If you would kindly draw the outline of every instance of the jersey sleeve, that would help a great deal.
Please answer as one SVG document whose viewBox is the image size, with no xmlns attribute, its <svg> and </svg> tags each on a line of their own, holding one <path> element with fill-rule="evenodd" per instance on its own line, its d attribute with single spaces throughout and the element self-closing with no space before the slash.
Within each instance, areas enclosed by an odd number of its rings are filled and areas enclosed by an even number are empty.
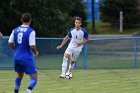
<svg viewBox="0 0 140 93">
<path fill-rule="evenodd" d="M 72 37 L 71 32 L 71 30 L 68 30 L 68 34 L 67 34 L 70 39 Z"/>
<path fill-rule="evenodd" d="M 14 43 L 14 30 L 13 30 L 9 38 L 8 42 L 10 43 Z"/>
<path fill-rule="evenodd" d="M 85 32 L 84 33 L 84 38 L 87 39 L 88 39 L 88 35 L 87 31 Z"/>
<path fill-rule="evenodd" d="M 69 33 L 67 34 L 69 38 L 72 38 L 71 31 L 75 29 L 76 28 L 70 28 L 67 32 Z"/>
<path fill-rule="evenodd" d="M 89 35 L 88 37 L 88 34 L 86 30 L 82 28 L 82 29 L 84 33 L 84 38 L 87 39 L 88 39 Z"/>
<path fill-rule="evenodd" d="M 31 46 L 32 45 L 36 45 L 35 39 L 36 35 L 35 31 L 32 31 L 29 36 L 29 45 Z"/>
</svg>

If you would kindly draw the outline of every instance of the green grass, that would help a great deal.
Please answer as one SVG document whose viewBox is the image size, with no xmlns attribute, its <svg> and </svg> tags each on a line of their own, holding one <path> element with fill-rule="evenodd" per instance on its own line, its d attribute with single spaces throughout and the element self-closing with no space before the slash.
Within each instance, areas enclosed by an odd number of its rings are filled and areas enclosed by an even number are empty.
<svg viewBox="0 0 140 93">
<path fill-rule="evenodd" d="M 124 70 L 73 70 L 73 78 L 69 80 L 63 79 L 58 78 L 59 73 L 60 75 L 60 70 L 39 70 L 38 73 L 38 77 L 39 77 L 37 86 L 35 88 L 32 93 L 139 93 L 140 91 L 140 87 L 139 89 L 140 83 L 140 73 L 139 75 L 140 69 L 126 69 Z M 12 70 L 0 70 L 0 93 L 13 93 L 14 84 L 15 72 Z M 25 93 L 29 79 L 29 77 L 25 75 L 25 76 L 21 85 L 20 93 Z"/>
<path fill-rule="evenodd" d="M 136 28 L 128 29 L 124 29 L 124 31 L 122 32 L 119 31 L 119 28 L 111 28 L 109 23 L 104 23 L 100 21 L 99 22 L 95 22 L 95 29 L 98 35 L 99 34 L 132 34 L 136 32 L 139 32 L 140 31 L 140 27 Z M 92 28 L 92 23 L 90 22 L 88 22 L 87 28 L 86 28 L 89 33 L 91 33 L 92 29 L 91 26 Z"/>
</svg>

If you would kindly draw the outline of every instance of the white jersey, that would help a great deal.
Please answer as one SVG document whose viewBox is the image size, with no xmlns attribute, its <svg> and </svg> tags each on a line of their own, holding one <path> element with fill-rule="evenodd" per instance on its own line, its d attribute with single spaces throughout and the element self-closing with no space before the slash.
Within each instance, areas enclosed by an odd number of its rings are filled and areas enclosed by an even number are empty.
<svg viewBox="0 0 140 93">
<path fill-rule="evenodd" d="M 68 37 L 72 39 L 71 40 L 68 46 L 68 48 L 73 48 L 77 50 L 77 51 L 81 51 L 83 46 L 84 45 L 79 46 L 78 47 L 77 42 L 81 42 L 85 39 L 88 39 L 88 34 L 86 30 L 82 28 L 81 29 L 77 31 L 75 28 L 71 28 L 68 32 Z"/>
</svg>

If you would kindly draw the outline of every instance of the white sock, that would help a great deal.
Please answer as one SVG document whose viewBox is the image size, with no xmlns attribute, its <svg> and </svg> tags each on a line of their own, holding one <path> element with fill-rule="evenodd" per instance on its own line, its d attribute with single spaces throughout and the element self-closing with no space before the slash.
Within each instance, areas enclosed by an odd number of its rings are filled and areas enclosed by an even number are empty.
<svg viewBox="0 0 140 93">
<path fill-rule="evenodd" d="M 69 68 L 68 71 L 69 73 L 72 68 L 73 70 L 74 64 L 69 64 Z"/>
<path fill-rule="evenodd" d="M 65 58 L 63 58 L 62 69 L 62 74 L 60 75 L 65 75 L 67 67 L 67 64 L 68 58 L 63 57 Z"/>
</svg>

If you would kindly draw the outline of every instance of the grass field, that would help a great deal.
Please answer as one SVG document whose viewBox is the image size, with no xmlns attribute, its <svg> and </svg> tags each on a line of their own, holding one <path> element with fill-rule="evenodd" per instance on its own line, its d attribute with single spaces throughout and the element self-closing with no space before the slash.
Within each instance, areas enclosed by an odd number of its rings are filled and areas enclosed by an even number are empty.
<svg viewBox="0 0 140 93">
<path fill-rule="evenodd" d="M 33 93 L 139 93 L 140 91 L 140 87 L 139 89 L 140 83 L 140 69 L 122 69 L 120 70 L 73 70 L 73 78 L 69 80 L 63 79 L 58 78 L 59 73 L 60 75 L 60 70 L 39 70 L 38 73 L 38 77 L 39 77 L 37 86 L 35 88 L 33 91 Z M 14 81 L 15 76 L 15 72 L 12 70 L 0 70 L 0 93 L 13 93 Z M 26 75 L 22 83 L 20 93 L 25 93 L 29 79 L 28 75 L 27 77 Z"/>
</svg>

